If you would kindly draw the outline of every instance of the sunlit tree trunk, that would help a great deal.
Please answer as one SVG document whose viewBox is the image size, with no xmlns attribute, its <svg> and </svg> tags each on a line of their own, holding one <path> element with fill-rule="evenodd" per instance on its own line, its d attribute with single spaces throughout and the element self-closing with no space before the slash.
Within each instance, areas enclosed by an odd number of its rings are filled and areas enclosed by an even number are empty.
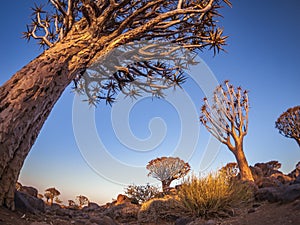
<svg viewBox="0 0 300 225">
<path fill-rule="evenodd" d="M 15 184 L 18 178 L 20 171 L 25 159 L 36 139 L 43 125 L 56 102 L 77 73 L 80 72 L 80 69 L 85 67 L 90 60 L 101 47 L 101 42 L 91 48 L 88 35 L 83 34 L 76 36 L 70 34 L 70 38 L 66 37 L 65 41 L 57 44 L 32 61 L 18 72 L 0 88 L 0 205 L 4 205 L 10 209 L 14 209 L 14 196 Z"/>
<path fill-rule="evenodd" d="M 162 183 L 162 188 L 163 192 L 166 192 L 169 188 L 172 181 L 173 180 L 163 180 Z"/>
<path fill-rule="evenodd" d="M 236 144 L 235 148 L 230 150 L 233 152 L 233 153 L 235 157 L 238 164 L 239 169 L 240 173 L 241 180 L 248 181 L 254 181 L 252 174 L 250 169 L 245 155 L 243 149 L 243 142 Z"/>
</svg>

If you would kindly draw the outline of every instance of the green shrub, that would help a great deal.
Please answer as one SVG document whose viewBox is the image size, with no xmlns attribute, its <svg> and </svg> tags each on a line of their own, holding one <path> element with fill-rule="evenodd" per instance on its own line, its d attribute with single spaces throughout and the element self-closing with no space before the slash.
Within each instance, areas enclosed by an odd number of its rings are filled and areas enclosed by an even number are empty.
<svg viewBox="0 0 300 225">
<path fill-rule="evenodd" d="M 199 178 L 194 175 L 187 178 L 179 188 L 179 198 L 183 204 L 193 215 L 201 217 L 206 217 L 226 215 L 234 208 L 248 202 L 252 199 L 252 192 L 250 188 L 247 184 L 241 182 L 234 179 L 230 179 L 226 176 L 221 173 L 211 174 L 203 178 Z"/>
<path fill-rule="evenodd" d="M 156 187 L 148 183 L 145 185 L 129 185 L 125 190 L 125 194 L 134 201 L 141 204 L 153 198 L 160 193 L 158 187 Z"/>
</svg>

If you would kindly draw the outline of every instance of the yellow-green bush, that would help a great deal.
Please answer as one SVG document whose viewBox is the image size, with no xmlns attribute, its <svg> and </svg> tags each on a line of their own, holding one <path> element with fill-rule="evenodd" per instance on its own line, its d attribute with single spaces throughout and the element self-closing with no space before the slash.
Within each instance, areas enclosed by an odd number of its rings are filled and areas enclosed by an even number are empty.
<svg viewBox="0 0 300 225">
<path fill-rule="evenodd" d="M 205 177 L 201 178 L 194 175 L 187 178 L 180 187 L 178 195 L 179 195 L 179 198 L 183 204 L 193 215 L 203 217 L 207 217 L 224 215 L 228 212 L 233 208 L 242 205 L 242 204 L 250 201 L 252 197 L 252 192 L 250 188 L 247 184 L 241 182 L 234 179 L 230 179 L 221 173 L 212 173 Z"/>
</svg>

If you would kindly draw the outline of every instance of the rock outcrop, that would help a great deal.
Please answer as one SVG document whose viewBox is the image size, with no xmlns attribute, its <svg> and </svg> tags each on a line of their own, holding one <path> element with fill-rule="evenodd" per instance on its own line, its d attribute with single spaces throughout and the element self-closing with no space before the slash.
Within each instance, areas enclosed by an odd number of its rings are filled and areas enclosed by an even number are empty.
<svg viewBox="0 0 300 225">
<path fill-rule="evenodd" d="M 15 191 L 15 205 L 17 209 L 21 211 L 33 213 L 34 214 L 38 214 L 42 212 L 45 212 L 45 205 L 43 200 L 37 198 L 23 192 L 17 191 Z"/>
</svg>

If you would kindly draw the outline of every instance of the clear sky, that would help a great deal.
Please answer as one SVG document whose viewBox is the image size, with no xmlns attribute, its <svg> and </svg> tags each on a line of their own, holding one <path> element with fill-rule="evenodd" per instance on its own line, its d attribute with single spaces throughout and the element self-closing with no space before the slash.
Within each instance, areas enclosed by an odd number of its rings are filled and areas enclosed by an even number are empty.
<svg viewBox="0 0 300 225">
<path fill-rule="evenodd" d="M 21 172 L 20 180 L 23 185 L 36 186 L 42 194 L 46 188 L 54 186 L 61 191 L 63 200 L 74 199 L 76 195 L 87 195 L 91 200 L 103 204 L 124 191 L 124 184 L 142 184 L 155 181 L 146 176 L 147 172 L 144 168 L 148 161 L 156 157 L 176 155 L 178 146 L 186 153 L 192 168 L 196 173 L 213 170 L 235 159 L 225 146 L 215 152 L 217 157 L 211 156 L 210 161 L 203 164 L 210 136 L 198 120 L 199 112 L 204 94 L 191 77 L 184 86 L 184 94 L 179 93 L 179 97 L 172 100 L 178 93 L 170 93 L 170 97 L 165 100 L 143 98 L 137 103 L 131 101 L 111 107 L 101 103 L 94 112 L 89 108 L 79 122 L 76 118 L 80 115 L 76 100 L 73 109 L 74 95 L 69 86 L 53 109 L 27 159 Z M 251 106 L 249 121 L 249 131 L 245 139 L 244 148 L 249 164 L 274 160 L 280 161 L 284 172 L 290 172 L 300 160 L 300 149 L 295 141 L 281 136 L 275 128 L 275 122 L 279 115 L 287 109 L 300 104 L 300 69 L 299 65 L 300 39 L 300 2 L 296 0 L 281 1 L 277 0 L 267 0 L 237 1 L 233 0 L 233 9 L 226 8 L 221 11 L 224 17 L 221 21 L 228 39 L 227 53 L 222 53 L 214 57 L 212 51 L 199 55 L 211 70 L 219 82 L 229 79 L 234 85 L 239 85 L 250 91 L 249 96 Z M 35 1 L 16 1 L 8 1 L 1 6 L 0 67 L 0 84 L 2 84 L 23 66 L 36 57 L 41 51 L 34 41 L 28 43 L 20 37 L 30 19 L 30 8 Z M 178 98 L 184 95 L 190 96 L 193 105 L 187 111 L 193 113 L 196 109 L 196 116 L 190 118 L 194 123 L 181 124 L 180 120 L 184 121 L 181 106 L 187 104 L 184 98 Z M 133 136 L 120 130 L 114 125 L 129 123 Z M 84 134 L 78 133 L 78 126 L 85 126 L 94 120 L 96 136 L 91 127 L 87 127 Z M 85 136 L 90 147 L 82 148 L 82 142 L 75 138 L 75 134 Z M 190 147 L 196 132 L 199 132 L 195 149 Z M 131 106 L 129 116 L 122 110 Z M 182 145 L 178 142 L 182 137 L 186 138 Z M 153 134 L 148 128 L 149 124 L 153 125 Z M 183 128 L 187 124 L 191 129 Z M 206 171 L 202 168 L 209 166 Z"/>
</svg>

